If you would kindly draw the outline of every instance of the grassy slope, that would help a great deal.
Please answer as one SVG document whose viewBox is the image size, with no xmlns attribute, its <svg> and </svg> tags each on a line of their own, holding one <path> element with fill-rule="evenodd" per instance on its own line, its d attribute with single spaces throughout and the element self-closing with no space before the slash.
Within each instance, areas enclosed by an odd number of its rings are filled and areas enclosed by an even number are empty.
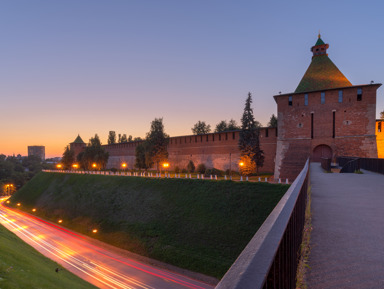
<svg viewBox="0 0 384 289">
<path fill-rule="evenodd" d="M 287 189 L 287 185 L 274 185 L 263 183 L 253 183 L 225 181 L 202 181 L 183 179 L 152 179 L 146 178 L 86 175 L 72 175 L 49 173 L 40 173 L 11 198 L 11 205 L 21 202 L 24 210 L 37 209 L 36 215 L 55 221 L 63 218 L 63 225 L 83 233 L 91 235 L 90 231 L 94 228 L 100 229 L 97 238 L 119 247 L 187 269 L 220 278 L 234 261 Z"/>
<path fill-rule="evenodd" d="M 82 288 L 97 288 L 92 285 L 79 278 L 66 270 L 62 270 L 56 273 L 55 268 L 61 268 L 58 264 L 43 256 L 34 249 L 22 241 L 15 235 L 0 225 L 0 288 L 4 289 L 9 288 L 15 289 L 18 288 L 27 288 L 31 289 L 36 288 L 62 288 L 60 289 L 69 288 L 73 289 Z"/>
</svg>

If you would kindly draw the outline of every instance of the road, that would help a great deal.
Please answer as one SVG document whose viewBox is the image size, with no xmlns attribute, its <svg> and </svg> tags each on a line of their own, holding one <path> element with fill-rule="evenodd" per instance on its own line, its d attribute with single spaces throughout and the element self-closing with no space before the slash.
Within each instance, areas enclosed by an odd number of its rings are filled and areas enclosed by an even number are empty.
<svg viewBox="0 0 384 289">
<path fill-rule="evenodd" d="M 20 211 L 9 208 L 0 203 L 0 223 L 15 234 L 20 238 L 44 255 L 60 264 L 63 267 L 87 281 L 100 288 L 122 288 L 165 289 L 188 288 L 198 289 L 215 288 L 213 286 L 170 271 L 149 265 L 127 257 L 114 250 L 109 250 L 96 245 L 88 238 Z"/>
</svg>

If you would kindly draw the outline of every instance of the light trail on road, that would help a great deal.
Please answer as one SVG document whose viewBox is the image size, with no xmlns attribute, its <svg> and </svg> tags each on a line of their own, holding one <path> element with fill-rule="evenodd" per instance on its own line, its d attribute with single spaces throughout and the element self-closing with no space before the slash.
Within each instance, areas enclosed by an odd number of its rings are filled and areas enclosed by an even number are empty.
<svg viewBox="0 0 384 289">
<path fill-rule="evenodd" d="M 215 288 L 213 286 L 170 271 L 146 264 L 122 255 L 115 251 L 105 249 L 94 244 L 88 238 L 56 225 L 20 211 L 3 206 L 4 199 L 0 199 L 0 223 L 15 234 L 24 241 L 49 258 L 55 261 L 68 270 L 89 282 L 100 288 L 132 289 L 136 288 L 145 289 L 176 289 L 181 288 L 202 289 Z"/>
</svg>

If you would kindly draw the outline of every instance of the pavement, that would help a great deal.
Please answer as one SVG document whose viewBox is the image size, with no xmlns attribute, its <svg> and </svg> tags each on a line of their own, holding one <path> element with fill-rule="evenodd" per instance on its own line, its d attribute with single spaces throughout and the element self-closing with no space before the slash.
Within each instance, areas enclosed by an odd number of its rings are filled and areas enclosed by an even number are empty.
<svg viewBox="0 0 384 289">
<path fill-rule="evenodd" d="M 309 289 L 344 288 L 374 289 L 384 288 L 384 175 L 364 171 L 364 174 L 354 174 L 324 173 L 319 163 L 311 163 L 310 174 L 312 198 L 312 218 L 311 249 L 309 260 L 309 269 L 306 275 L 307 284 Z"/>
</svg>

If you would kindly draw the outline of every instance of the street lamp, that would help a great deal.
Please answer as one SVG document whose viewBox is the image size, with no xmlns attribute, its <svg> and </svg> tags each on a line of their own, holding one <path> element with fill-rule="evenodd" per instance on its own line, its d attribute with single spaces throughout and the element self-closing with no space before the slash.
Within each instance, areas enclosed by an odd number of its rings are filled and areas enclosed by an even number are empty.
<svg viewBox="0 0 384 289">
<path fill-rule="evenodd" d="M 58 164 L 56 165 L 57 169 L 61 169 L 62 167 L 62 165 L 60 164 Z"/>
<path fill-rule="evenodd" d="M 78 164 L 74 164 L 71 166 L 75 169 L 77 169 L 79 167 Z"/>
<path fill-rule="evenodd" d="M 96 169 L 97 168 L 97 164 L 95 163 L 93 163 L 92 166 L 92 168 Z"/>
</svg>

